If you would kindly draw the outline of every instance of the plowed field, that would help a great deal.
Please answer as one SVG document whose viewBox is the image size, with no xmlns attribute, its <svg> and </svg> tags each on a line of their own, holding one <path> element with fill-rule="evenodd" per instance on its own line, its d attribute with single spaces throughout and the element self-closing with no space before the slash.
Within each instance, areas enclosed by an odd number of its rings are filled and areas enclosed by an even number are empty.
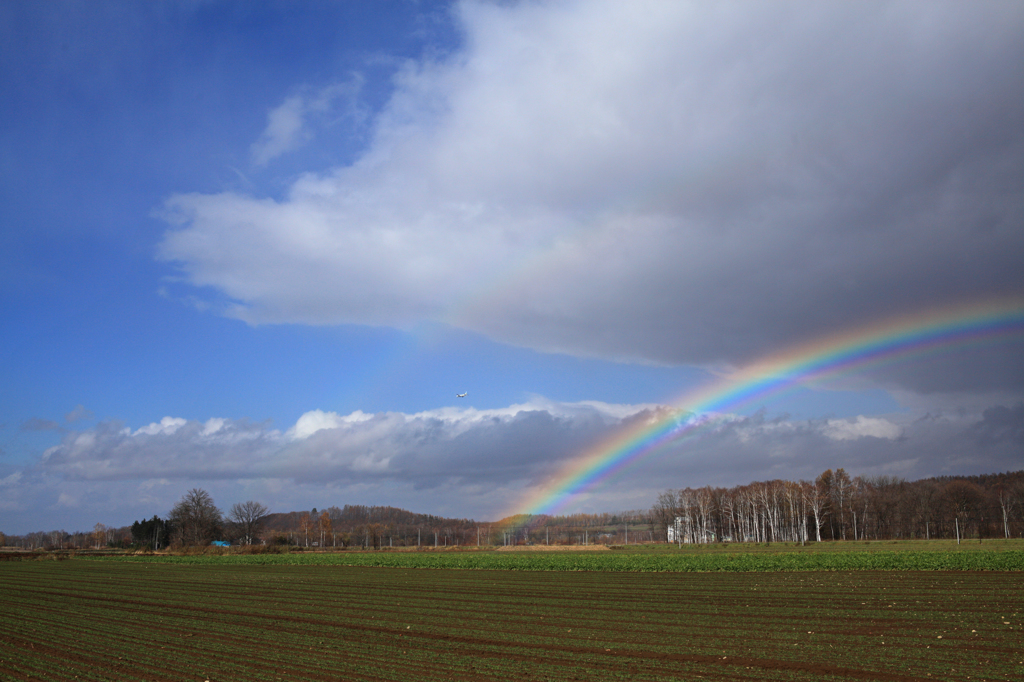
<svg viewBox="0 0 1024 682">
<path fill-rule="evenodd" d="M 432 570 L 311 565 L 192 565 L 74 560 L 0 563 L 0 680 L 186 680 L 750 680 L 1024 680 L 1024 574 L 1017 572 L 639 573 Z"/>
</svg>

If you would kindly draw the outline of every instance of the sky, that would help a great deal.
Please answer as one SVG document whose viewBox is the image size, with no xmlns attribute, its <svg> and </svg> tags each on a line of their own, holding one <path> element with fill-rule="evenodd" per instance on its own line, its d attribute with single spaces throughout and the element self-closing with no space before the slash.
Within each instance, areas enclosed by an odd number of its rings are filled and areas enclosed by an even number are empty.
<svg viewBox="0 0 1024 682">
<path fill-rule="evenodd" d="M 207 489 L 222 509 L 252 498 L 279 512 L 349 504 L 388 505 L 438 515 L 493 521 L 558 488 L 566 470 L 639 422 L 696 410 L 685 397 L 736 376 L 766 357 L 885 321 L 1001 300 L 1013 317 L 1008 333 L 794 385 L 721 410 L 716 428 L 674 439 L 564 497 L 559 513 L 646 510 L 664 489 L 812 478 L 839 466 L 854 475 L 917 478 L 1024 469 L 1024 71 L 1024 4 L 1011 2 L 412 2 L 11 2 L 0 3 L 0 506 L 0 531 L 10 534 L 124 525 L 167 512 L 191 487 Z"/>
</svg>

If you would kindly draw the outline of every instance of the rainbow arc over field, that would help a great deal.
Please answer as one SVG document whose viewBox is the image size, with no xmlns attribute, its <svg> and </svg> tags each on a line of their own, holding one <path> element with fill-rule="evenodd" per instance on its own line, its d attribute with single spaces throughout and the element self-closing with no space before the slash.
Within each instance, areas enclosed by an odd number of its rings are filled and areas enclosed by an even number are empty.
<svg viewBox="0 0 1024 682">
<path fill-rule="evenodd" d="M 577 496 L 591 489 L 624 467 L 670 443 L 694 434 L 728 413 L 749 403 L 806 383 L 975 345 L 1024 337 L 1024 296 L 929 310 L 886 320 L 796 346 L 753 363 L 676 400 L 667 415 L 624 430 L 573 460 L 546 485 L 534 492 L 510 514 L 556 514 Z"/>
</svg>

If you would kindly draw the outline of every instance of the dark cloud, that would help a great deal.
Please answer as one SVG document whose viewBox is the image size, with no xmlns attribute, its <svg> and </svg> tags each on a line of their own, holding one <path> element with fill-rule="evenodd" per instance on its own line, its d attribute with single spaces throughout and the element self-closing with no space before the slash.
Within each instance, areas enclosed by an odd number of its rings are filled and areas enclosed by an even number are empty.
<svg viewBox="0 0 1024 682">
<path fill-rule="evenodd" d="M 993 407 L 984 411 L 982 420 L 974 424 L 971 429 L 971 434 L 975 436 L 981 445 L 988 446 L 1005 443 L 1020 447 L 1020 463 L 1024 465 L 1024 404 L 1019 404 L 1012 407 L 1002 406 Z"/>
<path fill-rule="evenodd" d="M 413 64 L 399 76 L 393 99 L 376 120 L 370 147 L 352 166 L 300 178 L 281 202 L 233 194 L 173 196 L 161 256 L 179 263 L 193 285 L 213 287 L 242 303 L 230 313 L 252 322 L 355 323 L 402 326 L 440 319 L 509 343 L 545 350 L 631 361 L 683 364 L 741 364 L 808 339 L 923 310 L 1024 292 L 1024 87 L 1024 6 L 1013 3 L 773 3 L 749 7 L 683 2 L 637 10 L 619 2 L 558 5 L 463 3 L 458 16 L 467 35 L 465 51 L 447 61 Z M 1019 343 L 877 370 L 882 383 L 923 391 L 1023 390 L 1024 354 Z"/>
<path fill-rule="evenodd" d="M 641 480 L 654 487 L 658 480 L 673 481 L 664 488 L 711 485 L 732 486 L 759 480 L 812 480 L 825 469 L 843 467 L 853 475 L 866 476 L 895 475 L 911 480 L 941 475 L 968 475 L 1020 469 L 1024 462 L 1024 453 L 1019 442 L 1012 442 L 1004 419 L 1011 413 L 1016 420 L 1016 409 L 999 406 L 986 411 L 985 423 L 998 422 L 999 438 L 981 439 L 975 417 L 961 414 L 932 415 L 921 419 L 908 419 L 906 415 L 845 420 L 792 420 L 788 418 L 765 419 L 763 415 L 731 420 L 678 443 L 653 456 Z"/>
</svg>

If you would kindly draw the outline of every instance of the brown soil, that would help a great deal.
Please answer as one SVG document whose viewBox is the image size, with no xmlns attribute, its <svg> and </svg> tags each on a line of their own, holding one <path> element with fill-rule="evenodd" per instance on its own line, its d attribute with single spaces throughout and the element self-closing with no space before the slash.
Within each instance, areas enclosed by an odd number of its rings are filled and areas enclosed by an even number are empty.
<svg viewBox="0 0 1024 682">
<path fill-rule="evenodd" d="M 1020 615 L 1024 613 L 1024 573 L 856 572 L 764 574 L 708 574 L 419 570 L 300 565 L 255 566 L 128 564 L 72 560 L 60 562 L 4 562 L 0 567 L 0 680 L 73 678 L 163 680 L 295 679 L 424 682 L 428 680 L 531 680 L 562 681 L 761 680 L 816 682 L 820 680 L 1019 680 L 1024 670 Z"/>
</svg>

